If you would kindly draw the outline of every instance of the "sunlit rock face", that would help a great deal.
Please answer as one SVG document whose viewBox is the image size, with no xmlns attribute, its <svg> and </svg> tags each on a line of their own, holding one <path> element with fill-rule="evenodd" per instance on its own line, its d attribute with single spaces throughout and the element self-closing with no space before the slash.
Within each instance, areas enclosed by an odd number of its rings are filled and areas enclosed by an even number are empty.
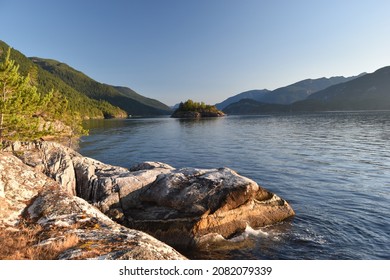
<svg viewBox="0 0 390 280">
<path fill-rule="evenodd" d="M 145 231 L 174 246 L 187 247 L 196 245 L 203 240 L 205 236 L 218 234 L 224 238 L 229 238 L 244 231 L 247 226 L 255 228 L 276 223 L 294 215 L 294 211 L 287 202 L 276 195 L 265 190 L 252 180 L 241 176 L 229 168 L 211 169 L 202 169 L 184 168 L 161 174 L 153 183 L 144 187 L 137 198 L 138 203 L 137 207 L 123 203 L 124 213 L 128 226 Z"/>
<path fill-rule="evenodd" d="M 19 159 L 14 156 L 8 154 L 0 153 L 0 226 L 5 227 L 17 225 L 21 214 L 34 197 L 47 185 L 56 184 L 53 180 L 49 180 L 44 174 L 37 172 L 27 166 Z"/>
<path fill-rule="evenodd" d="M 26 228 L 40 226 L 39 236 L 36 246 L 45 246 L 67 242 L 67 239 L 72 238 L 73 244 L 58 253 L 58 259 L 153 259 L 160 260 L 187 259 L 171 247 L 149 235 L 143 232 L 125 227 L 115 222 L 95 207 L 83 199 L 73 195 L 58 182 L 24 163 L 19 159 L 10 153 L 0 153 L 0 231 L 18 231 L 22 225 Z M 62 183 L 70 181 L 64 181 L 55 176 Z"/>
<path fill-rule="evenodd" d="M 42 142 L 18 155 L 27 164 L 47 175 L 58 183 L 60 189 L 71 197 L 75 194 L 97 208 L 113 220 L 129 228 L 143 231 L 172 246 L 183 248 L 199 245 L 208 236 L 219 236 L 226 239 L 230 238 L 244 231 L 247 227 L 256 228 L 277 223 L 294 215 L 294 211 L 285 200 L 266 190 L 250 179 L 242 176 L 229 168 L 209 169 L 181 168 L 177 169 L 161 162 L 149 162 L 141 163 L 129 169 L 110 165 L 83 156 L 70 149 L 57 144 Z"/>
</svg>

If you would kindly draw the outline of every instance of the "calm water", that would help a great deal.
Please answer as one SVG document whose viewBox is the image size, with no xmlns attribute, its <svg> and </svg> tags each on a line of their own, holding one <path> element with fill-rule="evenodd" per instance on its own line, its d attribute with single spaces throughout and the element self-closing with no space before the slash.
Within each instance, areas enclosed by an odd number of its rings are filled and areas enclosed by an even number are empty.
<svg viewBox="0 0 390 280">
<path fill-rule="evenodd" d="M 233 240 L 219 246 L 188 254 L 192 258 L 255 259 L 390 259 L 390 112 L 346 112 L 340 113 L 329 113 L 263 116 L 232 116 L 215 119 L 206 119 L 197 121 L 162 118 L 93 121 L 89 122 L 90 135 L 82 139 L 80 150 L 81 154 L 112 164 L 127 167 L 142 161 L 161 161 L 177 167 L 213 168 L 227 166 L 256 181 L 262 186 L 288 200 L 296 212 L 296 217 L 279 225 L 248 231 Z"/>
</svg>

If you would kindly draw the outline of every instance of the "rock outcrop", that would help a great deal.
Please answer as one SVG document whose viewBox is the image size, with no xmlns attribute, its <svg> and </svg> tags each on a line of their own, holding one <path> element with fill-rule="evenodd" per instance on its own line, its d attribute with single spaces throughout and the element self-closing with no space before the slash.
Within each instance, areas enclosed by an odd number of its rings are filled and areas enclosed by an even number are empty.
<svg viewBox="0 0 390 280">
<path fill-rule="evenodd" d="M 202 111 L 204 112 L 192 111 L 176 111 L 170 116 L 173 118 L 179 118 L 192 119 L 205 118 L 222 117 L 226 115 L 221 111 L 215 112 Z"/>
<path fill-rule="evenodd" d="M 50 180 L 44 175 L 29 168 L 14 156 L 6 155 L 0 153 L 0 226 L 5 227 L 15 226 L 19 223 L 20 216 L 33 197 L 37 196 L 40 191 L 47 185 L 56 184 L 54 181 Z"/>
<path fill-rule="evenodd" d="M 173 259 L 186 259 L 185 257 L 169 246 L 149 235 L 140 231 L 127 228 L 113 221 L 96 208 L 83 199 L 73 195 L 74 190 L 69 192 L 69 182 L 74 183 L 75 176 L 68 171 L 68 165 L 63 163 L 68 161 L 70 155 L 68 150 L 56 145 L 47 145 L 52 148 L 56 147 L 62 151 L 52 149 L 53 154 L 47 156 L 44 161 L 48 159 L 46 167 L 39 164 L 38 158 L 30 151 L 25 154 L 19 152 L 18 155 L 29 161 L 36 169 L 28 166 L 10 153 L 0 153 L 0 231 L 18 231 L 20 224 L 33 225 L 40 225 L 42 229 L 38 243 L 33 246 L 46 246 L 63 240 L 71 235 L 76 237 L 77 243 L 58 254 L 58 259 L 158 259 L 162 260 Z M 50 173 L 57 182 L 37 170 L 47 168 L 53 171 L 55 167 L 59 174 Z M 33 149 L 43 146 L 38 145 Z"/>
<path fill-rule="evenodd" d="M 70 149 L 54 143 L 44 142 L 37 144 L 33 147 L 28 147 L 28 151 L 18 153 L 19 157 L 27 164 L 41 171 L 57 181 L 60 185 L 63 192 L 71 196 L 75 193 L 81 198 L 89 202 L 115 221 L 130 228 L 141 230 L 172 246 L 179 248 L 198 245 L 209 236 L 229 238 L 244 231 L 247 226 L 255 228 L 276 223 L 294 215 L 294 211 L 287 202 L 276 195 L 262 188 L 255 182 L 238 174 L 229 168 L 211 169 L 196 169 L 192 168 L 176 169 L 164 163 L 148 162 L 140 164 L 129 169 L 109 165 L 90 158 L 84 157 Z M 19 147 L 20 151 L 27 148 Z"/>
<path fill-rule="evenodd" d="M 174 170 L 168 173 L 159 175 L 155 181 L 143 188 L 138 197 L 138 207 L 125 205 L 124 211 L 129 227 L 140 229 L 153 235 L 163 241 L 174 246 L 185 247 L 195 245 L 208 238 L 207 236 L 213 237 L 217 234 L 226 239 L 243 232 L 247 226 L 255 228 L 276 223 L 294 215 L 294 212 L 286 201 L 260 187 L 256 182 L 241 176 L 229 168 L 211 169 L 201 169 L 186 168 Z"/>
<path fill-rule="evenodd" d="M 61 253 L 58 259 L 91 259 L 154 260 L 187 259 L 171 247 L 167 245 L 147 234 L 137 230 L 130 229 L 120 225 L 109 218 L 84 200 L 78 197 L 69 195 L 57 189 L 49 189 L 42 192 L 26 210 L 29 220 L 37 223 L 51 230 L 61 228 L 62 235 L 69 234 L 75 234 L 80 241 L 78 245 Z M 55 236 L 53 241 L 60 236 Z"/>
<path fill-rule="evenodd" d="M 75 157 L 80 156 L 77 152 L 58 143 L 44 141 L 42 142 L 15 142 L 4 151 L 12 152 L 22 160 L 27 165 L 34 168 L 35 171 L 42 173 L 58 182 L 60 185 L 62 190 L 71 195 L 76 195 L 76 189 L 75 172 L 72 159 Z"/>
</svg>

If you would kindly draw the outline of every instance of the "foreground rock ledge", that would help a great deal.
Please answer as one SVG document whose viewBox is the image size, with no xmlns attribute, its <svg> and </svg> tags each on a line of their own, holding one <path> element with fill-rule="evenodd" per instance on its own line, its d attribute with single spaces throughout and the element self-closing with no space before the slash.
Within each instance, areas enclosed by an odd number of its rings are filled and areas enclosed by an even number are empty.
<svg viewBox="0 0 390 280">
<path fill-rule="evenodd" d="M 127 228 L 113 221 L 96 208 L 80 198 L 70 194 L 56 182 L 43 174 L 27 166 L 13 155 L 0 153 L 0 231 L 20 231 L 20 223 L 33 228 L 37 225 L 42 226 L 38 243 L 33 246 L 50 246 L 64 242 L 71 237 L 76 240 L 72 246 L 59 252 L 57 259 L 112 259 L 131 260 L 139 259 L 158 260 L 187 259 L 171 247 L 143 232 Z"/>
<path fill-rule="evenodd" d="M 277 223 L 294 215 L 294 211 L 286 201 L 274 194 L 264 189 L 252 180 L 241 176 L 229 168 L 211 169 L 200 169 L 190 168 L 176 169 L 166 164 L 157 162 L 145 162 L 129 169 L 108 165 L 93 159 L 84 157 L 72 150 L 55 143 L 45 142 L 14 146 L 12 150 L 27 164 L 57 181 L 60 185 L 62 190 L 70 196 L 75 194 L 95 206 L 106 215 L 117 222 L 128 227 L 146 232 L 169 245 L 180 248 L 198 245 L 209 237 L 219 236 L 225 238 L 229 238 L 245 230 L 247 226 L 254 228 Z"/>
</svg>

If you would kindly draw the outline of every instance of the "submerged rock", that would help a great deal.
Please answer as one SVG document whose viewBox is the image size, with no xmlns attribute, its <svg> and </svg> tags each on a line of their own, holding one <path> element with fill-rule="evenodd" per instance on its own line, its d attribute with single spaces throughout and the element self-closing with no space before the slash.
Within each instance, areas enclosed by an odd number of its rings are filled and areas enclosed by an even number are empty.
<svg viewBox="0 0 390 280">
<path fill-rule="evenodd" d="M 286 201 L 261 187 L 255 182 L 238 174 L 229 168 L 211 169 L 200 169 L 190 168 L 176 169 L 166 164 L 157 162 L 147 162 L 139 164 L 129 169 L 109 165 L 90 158 L 84 157 L 70 149 L 63 147 L 58 144 L 44 142 L 36 145 L 29 151 L 18 156 L 31 166 L 42 169 L 43 172 L 58 182 L 61 190 L 71 196 L 75 193 L 81 198 L 87 201 L 112 219 L 130 228 L 141 230 L 174 247 L 180 247 L 197 246 L 209 236 L 219 236 L 226 239 L 242 232 L 249 226 L 255 228 L 276 223 L 294 215 L 294 211 Z"/>
</svg>

